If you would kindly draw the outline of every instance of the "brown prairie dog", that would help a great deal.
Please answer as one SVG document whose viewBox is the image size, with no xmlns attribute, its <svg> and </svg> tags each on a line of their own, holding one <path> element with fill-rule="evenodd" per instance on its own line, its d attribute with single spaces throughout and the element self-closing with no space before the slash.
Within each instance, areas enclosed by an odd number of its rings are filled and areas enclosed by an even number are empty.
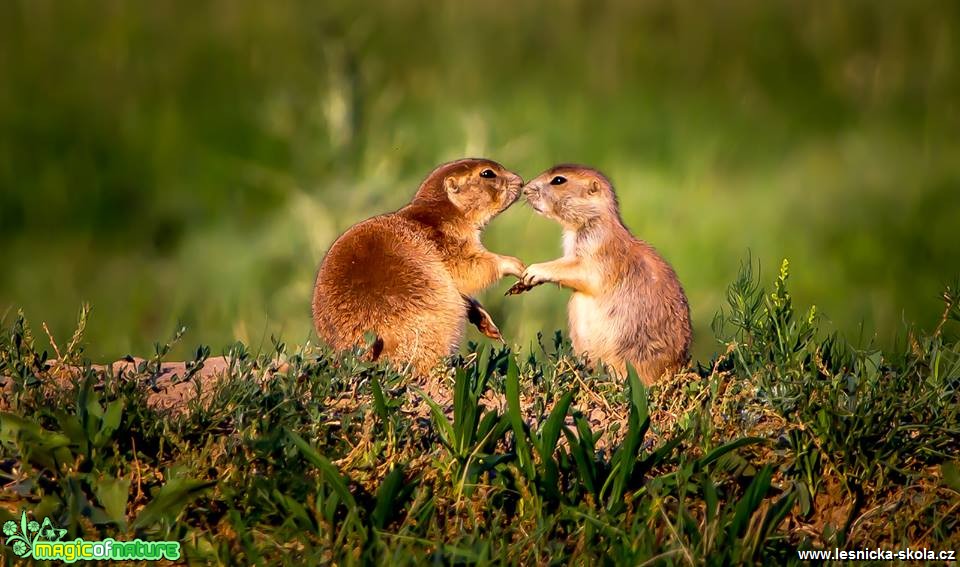
<svg viewBox="0 0 960 567">
<path fill-rule="evenodd" d="M 527 201 L 538 213 L 559 222 L 563 228 L 563 257 L 553 261 L 529 265 L 510 293 L 517 293 L 543 283 L 554 282 L 573 291 L 568 306 L 569 331 L 575 352 L 609 365 L 623 376 L 628 362 L 632 364 L 646 384 L 651 384 L 668 372 L 676 372 L 688 363 L 692 335 L 688 302 L 672 267 L 647 243 L 634 237 L 622 222 L 614 187 L 604 175 L 594 169 L 573 165 L 561 165 L 550 169 L 529 182 L 523 189 Z"/>
<path fill-rule="evenodd" d="M 383 356 L 402 368 L 408 366 L 422 376 L 459 348 L 467 318 L 489 336 L 499 338 L 499 332 L 482 306 L 470 297 L 506 275 L 520 276 L 525 266 L 517 258 L 495 254 L 485 249 L 479 236 L 487 223 L 517 200 L 523 179 L 495 162 L 483 159 L 464 159 L 440 165 L 422 182 L 411 203 L 398 211 L 378 216 L 354 225 L 336 240 L 320 264 L 312 305 L 314 324 L 319 337 L 338 351 L 361 345 L 365 331 L 376 333 L 373 357 Z"/>
</svg>

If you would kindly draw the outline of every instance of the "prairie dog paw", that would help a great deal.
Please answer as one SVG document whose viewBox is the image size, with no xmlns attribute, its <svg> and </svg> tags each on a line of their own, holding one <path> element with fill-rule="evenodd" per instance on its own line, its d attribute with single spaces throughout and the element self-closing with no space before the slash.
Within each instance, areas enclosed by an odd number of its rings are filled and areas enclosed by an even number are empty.
<svg viewBox="0 0 960 567">
<path fill-rule="evenodd" d="M 467 318 L 470 323 L 476 326 L 479 331 L 489 338 L 503 342 L 503 338 L 501 333 L 488 311 L 476 300 L 467 296 L 463 296 L 467 304 Z"/>
<path fill-rule="evenodd" d="M 520 281 L 524 286 L 533 287 L 540 284 L 552 281 L 552 277 L 548 269 L 545 269 L 543 264 L 534 264 L 527 267 L 526 269 L 520 277 Z"/>
<path fill-rule="evenodd" d="M 517 258 L 508 256 L 500 256 L 499 269 L 501 276 L 510 275 L 520 278 L 525 269 L 525 264 Z"/>
</svg>

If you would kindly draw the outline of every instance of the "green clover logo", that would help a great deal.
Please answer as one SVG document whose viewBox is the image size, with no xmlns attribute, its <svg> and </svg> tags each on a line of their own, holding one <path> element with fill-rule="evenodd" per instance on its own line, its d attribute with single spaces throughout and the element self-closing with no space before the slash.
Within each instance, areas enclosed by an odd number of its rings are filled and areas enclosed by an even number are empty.
<svg viewBox="0 0 960 567">
<path fill-rule="evenodd" d="M 17 533 L 17 524 L 13 521 L 6 521 L 3 526 L 3 533 L 7 536 L 11 536 Z"/>
<path fill-rule="evenodd" d="M 14 554 L 21 558 L 28 558 L 32 555 L 34 544 L 41 540 L 52 541 L 59 541 L 66 533 L 66 529 L 56 528 L 49 518 L 44 518 L 42 524 L 34 520 L 28 521 L 26 511 L 22 510 L 19 526 L 15 521 L 6 521 L 2 526 L 3 533 L 7 538 L 5 544 L 11 546 Z"/>
</svg>

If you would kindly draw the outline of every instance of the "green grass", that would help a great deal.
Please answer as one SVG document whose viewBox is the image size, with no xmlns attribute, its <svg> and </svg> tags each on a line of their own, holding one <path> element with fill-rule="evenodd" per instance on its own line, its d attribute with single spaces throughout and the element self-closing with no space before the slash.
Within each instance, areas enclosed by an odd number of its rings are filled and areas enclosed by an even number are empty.
<svg viewBox="0 0 960 567">
<path fill-rule="evenodd" d="M 152 340 L 186 324 L 196 341 L 265 345 L 271 334 L 307 340 L 312 279 L 324 251 L 339 233 L 358 220 L 404 205 L 423 176 L 441 161 L 469 155 L 488 155 L 529 178 L 559 161 L 580 161 L 604 169 L 618 186 L 627 224 L 673 262 L 691 299 L 699 358 L 714 354 L 709 325 L 746 250 L 766 263 L 789 256 L 797 267 L 794 294 L 831 314 L 827 326 L 890 347 L 903 320 L 930 329 L 937 323 L 939 292 L 960 262 L 953 226 L 960 203 L 960 111 L 960 14 L 954 2 L 846 2 L 826 8 L 798 3 L 751 0 L 692 5 L 616 0 L 589 9 L 576 3 L 457 3 L 439 7 L 430 2 L 286 2 L 240 7 L 226 1 L 140 5 L 14 0 L 0 19 L 0 289 L 0 313 L 18 307 L 59 334 L 69 333 L 75 306 L 88 300 L 97 310 L 88 330 L 90 354 L 101 361 L 150 351 Z M 564 294 L 546 288 L 519 298 L 501 298 L 507 282 L 482 296 L 512 345 L 564 326 Z M 560 229 L 518 205 L 493 223 L 484 238 L 490 248 L 535 263 L 560 254 Z M 183 342 L 173 352 L 190 355 Z"/>
<path fill-rule="evenodd" d="M 6 382 L 5 408 L 0 415 L 0 474 L 4 487 L 0 521 L 19 516 L 21 506 L 68 529 L 68 537 L 175 539 L 194 564 L 423 564 L 562 564 L 575 563 L 700 565 L 795 563 L 797 548 L 958 549 L 960 493 L 960 297 L 955 286 L 945 291 L 942 318 L 932 333 L 909 330 L 907 343 L 885 351 L 855 346 L 836 333 L 823 332 L 817 310 L 795 306 L 785 261 L 770 292 L 764 290 L 752 264 L 743 266 L 712 326 L 724 354 L 647 391 L 632 372 L 625 382 L 586 371 L 560 336 L 520 351 L 470 348 L 476 355 L 456 357 L 448 377 L 450 408 L 426 399 L 406 377 L 348 355 L 336 357 L 307 345 L 290 350 L 279 340 L 258 356 L 239 343 L 226 350 L 234 363 L 206 400 L 170 414 L 151 409 L 149 383 L 169 348 L 158 344 L 156 356 L 122 376 L 85 367 L 67 388 L 46 369 L 44 345 L 21 316 L 5 322 L 0 344 L 0 374 Z M 61 354 L 75 363 L 84 357 L 82 328 Z M 285 372 L 263 380 L 265 369 L 283 360 L 290 364 Z M 193 369 L 207 360 L 211 350 L 199 348 Z"/>
</svg>

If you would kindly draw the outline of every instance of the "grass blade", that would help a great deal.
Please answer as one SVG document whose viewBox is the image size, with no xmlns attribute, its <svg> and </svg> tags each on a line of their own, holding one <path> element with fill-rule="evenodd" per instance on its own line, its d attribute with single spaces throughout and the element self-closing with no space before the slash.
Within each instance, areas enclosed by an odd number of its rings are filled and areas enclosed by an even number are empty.
<svg viewBox="0 0 960 567">
<path fill-rule="evenodd" d="M 403 503 L 414 488 L 413 484 L 404 484 L 405 467 L 400 465 L 393 468 L 383 480 L 377 492 L 375 507 L 371 515 L 372 525 L 378 529 L 383 529 L 392 517 L 402 509 Z"/>
<path fill-rule="evenodd" d="M 388 419 L 389 415 L 381 384 L 377 376 L 375 374 L 371 376 L 371 385 L 374 401 L 374 409 L 385 428 L 388 423 Z"/>
<path fill-rule="evenodd" d="M 321 455 L 301 437 L 293 431 L 286 430 L 286 434 L 307 460 L 321 471 L 326 481 L 344 504 L 350 509 L 356 509 L 356 503 L 353 496 L 348 489 L 347 484 L 340 472 L 331 462 Z"/>
<path fill-rule="evenodd" d="M 145 507 L 140 511 L 132 525 L 135 530 L 145 528 L 164 520 L 171 524 L 173 523 L 187 504 L 206 490 L 216 485 L 216 481 L 203 481 L 174 477 L 166 483 Z"/>
<path fill-rule="evenodd" d="M 506 392 L 508 407 L 508 414 L 514 433 L 516 448 L 520 465 L 528 479 L 535 479 L 535 473 L 527 438 L 528 434 L 525 428 L 520 406 L 519 391 L 519 370 L 514 356 L 510 355 L 506 379 Z"/>
<path fill-rule="evenodd" d="M 453 426 L 447 418 L 442 408 L 423 391 L 415 387 L 410 388 L 423 398 L 430 408 L 435 424 L 439 431 L 441 438 L 445 445 L 453 451 L 455 451 L 454 443 L 455 437 L 455 431 Z"/>
<path fill-rule="evenodd" d="M 568 409 L 572 402 L 574 395 L 574 391 L 568 391 L 557 403 L 551 412 L 542 429 L 538 446 L 537 448 L 543 460 L 551 459 L 555 450 Z"/>
<path fill-rule="evenodd" d="M 737 449 L 748 445 L 764 443 L 766 440 L 759 437 L 744 437 L 727 443 L 714 449 L 696 461 L 696 465 L 695 470 L 702 470 L 725 455 Z"/>
<path fill-rule="evenodd" d="M 771 485 L 772 469 L 771 465 L 765 465 L 759 471 L 736 506 L 733 519 L 728 530 L 729 539 L 742 537 L 749 523 L 750 518 L 759 507 Z"/>
<path fill-rule="evenodd" d="M 647 402 L 647 392 L 632 365 L 628 365 L 628 380 L 630 391 L 631 409 L 627 434 L 621 446 L 617 451 L 614 458 L 616 473 L 608 501 L 608 511 L 622 503 L 622 496 L 629 484 L 638 458 L 639 449 L 649 427 L 650 423 Z"/>
</svg>

